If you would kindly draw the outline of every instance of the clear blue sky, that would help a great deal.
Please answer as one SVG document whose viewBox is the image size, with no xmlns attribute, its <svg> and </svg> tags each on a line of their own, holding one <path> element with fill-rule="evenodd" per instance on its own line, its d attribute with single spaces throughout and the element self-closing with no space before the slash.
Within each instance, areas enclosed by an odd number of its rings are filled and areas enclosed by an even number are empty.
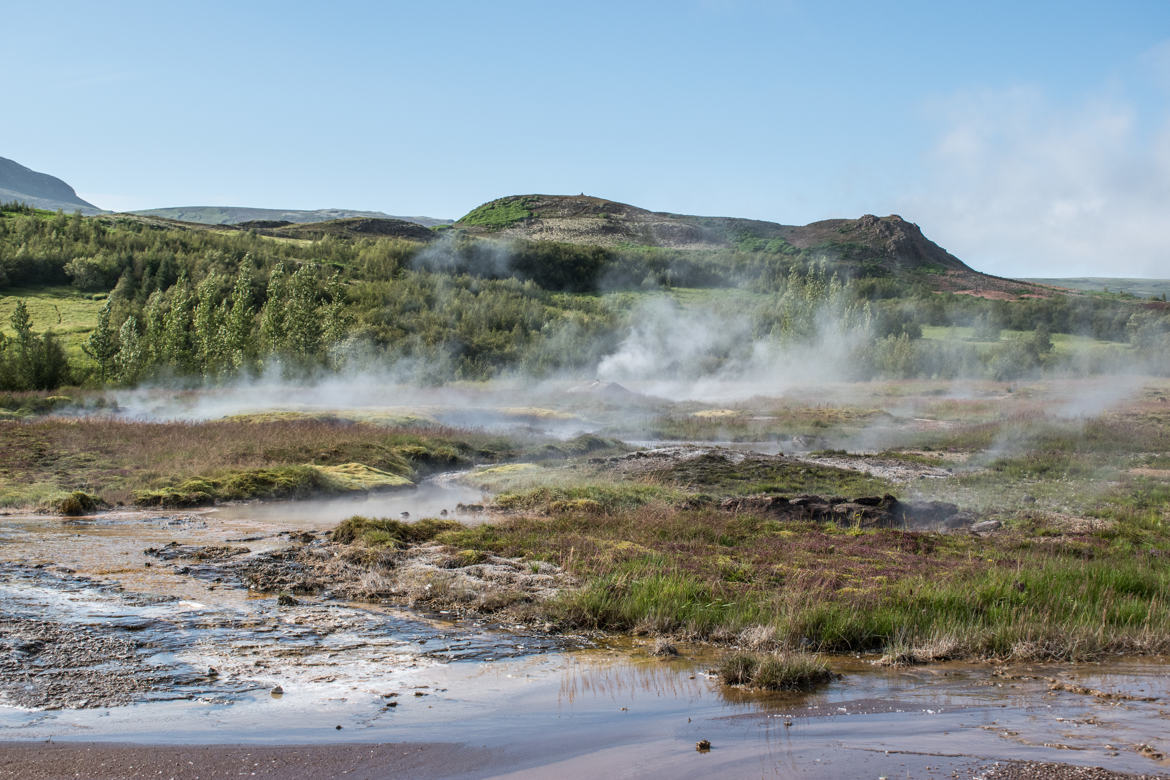
<svg viewBox="0 0 1170 780">
<path fill-rule="evenodd" d="M 179 205 L 240 205 L 292 208 L 342 207 L 455 218 L 483 201 L 506 194 L 584 192 L 656 209 L 803 223 L 824 217 L 900 213 L 973 266 L 1005 275 L 1127 274 L 1170 277 L 1165 225 L 1170 218 L 1170 1 L 1138 2 L 703 2 L 361 2 L 37 3 L 0 0 L 5 71 L 0 155 L 64 178 L 101 207 L 123 209 Z"/>
</svg>

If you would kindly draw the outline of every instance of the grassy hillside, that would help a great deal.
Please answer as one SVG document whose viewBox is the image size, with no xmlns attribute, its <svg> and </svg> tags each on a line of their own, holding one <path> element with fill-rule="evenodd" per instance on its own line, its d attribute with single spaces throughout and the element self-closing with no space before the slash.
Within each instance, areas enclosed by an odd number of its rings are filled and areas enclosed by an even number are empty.
<svg viewBox="0 0 1170 780">
<path fill-rule="evenodd" d="M 1031 278 L 1024 280 L 1030 282 L 1084 292 L 1095 293 L 1129 295 L 1141 298 L 1162 298 L 1170 293 L 1170 279 L 1127 278 L 1115 277 L 1071 277 L 1069 278 Z"/>
</svg>

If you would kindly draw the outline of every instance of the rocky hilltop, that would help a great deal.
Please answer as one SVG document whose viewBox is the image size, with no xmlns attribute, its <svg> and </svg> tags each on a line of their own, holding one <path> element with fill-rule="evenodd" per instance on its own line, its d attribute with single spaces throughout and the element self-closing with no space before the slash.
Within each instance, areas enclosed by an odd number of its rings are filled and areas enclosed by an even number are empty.
<svg viewBox="0 0 1170 780">
<path fill-rule="evenodd" d="M 79 197 L 71 186 L 59 178 L 32 170 L 10 159 L 0 157 L 0 202 L 21 202 L 33 207 L 50 210 L 79 211 L 88 215 L 100 213 L 101 209 Z"/>
<path fill-rule="evenodd" d="M 994 298 L 1026 296 L 1047 297 L 1051 289 L 986 275 L 974 270 L 923 234 L 919 226 L 896 215 L 822 220 L 804 226 L 732 217 L 708 217 L 653 211 L 593 196 L 536 195 L 507 196 L 481 205 L 454 223 L 453 227 L 474 234 L 510 239 L 563 242 L 619 248 L 646 247 L 680 250 L 716 250 L 768 252 L 811 260 L 822 259 L 854 276 L 916 276 L 930 288 Z"/>
<path fill-rule="evenodd" d="M 868 259 L 887 261 L 909 268 L 924 268 L 941 272 L 949 270 L 970 271 L 963 262 L 924 236 L 918 226 L 896 215 L 881 217 L 866 215 L 857 219 L 831 219 L 800 226 L 729 217 L 706 217 L 654 211 L 590 196 L 525 195 L 502 198 L 480 206 L 454 224 L 469 231 L 507 237 L 609 246 L 637 245 L 679 249 L 730 249 L 765 250 L 786 253 L 821 250 L 834 259 L 862 263 Z"/>
</svg>

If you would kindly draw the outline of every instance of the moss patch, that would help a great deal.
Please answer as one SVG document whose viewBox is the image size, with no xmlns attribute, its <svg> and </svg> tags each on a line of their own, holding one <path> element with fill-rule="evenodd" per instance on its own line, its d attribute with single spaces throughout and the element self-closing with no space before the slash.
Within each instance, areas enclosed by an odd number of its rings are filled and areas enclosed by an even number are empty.
<svg viewBox="0 0 1170 780">
<path fill-rule="evenodd" d="M 342 522 L 332 533 L 333 541 L 343 544 L 359 544 L 370 547 L 398 547 L 430 541 L 443 532 L 456 530 L 462 526 L 457 521 L 426 518 L 414 523 L 408 523 L 389 518 L 372 518 L 361 516 L 353 516 Z"/>
<path fill-rule="evenodd" d="M 341 491 L 358 491 L 379 490 L 413 486 L 413 482 L 405 477 L 358 463 L 346 463 L 333 466 L 315 466 Z"/>
<path fill-rule="evenodd" d="M 316 494 L 342 493 L 411 486 L 412 482 L 404 477 L 357 463 L 348 463 L 334 466 L 298 465 L 228 472 L 170 483 L 159 488 L 137 491 L 133 502 L 139 506 L 188 507 L 212 504 L 220 501 L 287 498 L 301 498 Z"/>
</svg>

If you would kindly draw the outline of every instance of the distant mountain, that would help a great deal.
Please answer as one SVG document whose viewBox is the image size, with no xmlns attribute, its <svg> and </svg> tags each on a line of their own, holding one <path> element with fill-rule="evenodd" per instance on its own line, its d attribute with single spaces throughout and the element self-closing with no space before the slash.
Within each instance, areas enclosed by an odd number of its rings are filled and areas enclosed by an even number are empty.
<svg viewBox="0 0 1170 780">
<path fill-rule="evenodd" d="M 102 209 L 78 197 L 74 189 L 64 181 L 51 175 L 34 171 L 12 160 L 0 156 L 0 202 L 18 201 L 37 208 L 52 210 L 60 209 L 69 212 L 77 211 L 89 215 L 100 213 Z"/>
<path fill-rule="evenodd" d="M 211 206 L 189 206 L 151 209 L 131 212 L 139 215 L 160 217 L 203 224 L 232 225 L 249 222 L 314 223 L 353 218 L 391 219 L 410 222 L 428 227 L 437 225 L 450 224 L 452 220 L 427 217 L 389 215 L 382 212 L 339 209 L 293 210 L 241 207 Z"/>
</svg>

